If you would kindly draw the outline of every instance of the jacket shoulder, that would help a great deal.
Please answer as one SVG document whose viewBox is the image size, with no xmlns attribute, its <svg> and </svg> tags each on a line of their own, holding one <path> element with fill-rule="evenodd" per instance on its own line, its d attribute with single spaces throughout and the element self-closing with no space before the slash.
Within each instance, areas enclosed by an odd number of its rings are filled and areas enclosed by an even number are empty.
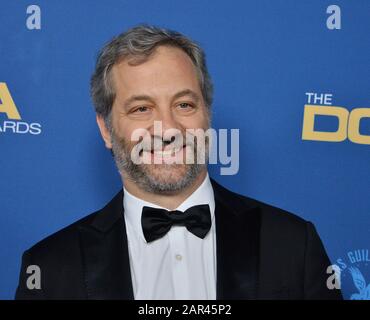
<svg viewBox="0 0 370 320">
<path fill-rule="evenodd" d="M 119 208 L 122 204 L 122 190 L 115 195 L 113 199 L 102 208 L 84 217 L 73 223 L 50 235 L 37 243 L 29 249 L 27 251 L 34 254 L 41 253 L 39 254 L 46 253 L 50 254 L 52 250 L 55 252 L 61 253 L 77 247 L 79 243 L 79 233 L 82 228 L 97 228 L 98 230 L 106 228 L 112 224 L 119 218 L 120 214 Z"/>
<path fill-rule="evenodd" d="M 98 210 L 80 219 L 50 235 L 41 240 L 35 244 L 26 251 L 34 257 L 40 257 L 49 256 L 54 253 L 60 255 L 64 253 L 68 254 L 73 247 L 77 247 L 79 244 L 79 229 L 85 226 L 89 226 L 96 217 L 100 214 L 101 210 Z"/>
<path fill-rule="evenodd" d="M 216 182 L 212 181 L 215 193 L 216 199 L 222 199 L 222 201 L 234 211 L 238 212 L 239 211 L 241 212 L 247 209 L 257 207 L 261 215 L 262 222 L 274 224 L 278 227 L 283 227 L 284 225 L 294 227 L 301 228 L 305 229 L 308 222 L 297 214 L 262 201 L 257 199 L 234 192 L 222 186 Z"/>
</svg>

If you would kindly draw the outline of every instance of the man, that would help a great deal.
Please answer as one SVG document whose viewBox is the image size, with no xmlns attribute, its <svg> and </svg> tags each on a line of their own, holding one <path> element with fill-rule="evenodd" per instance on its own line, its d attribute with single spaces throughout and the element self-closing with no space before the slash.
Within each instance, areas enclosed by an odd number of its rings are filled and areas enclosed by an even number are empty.
<svg viewBox="0 0 370 320">
<path fill-rule="evenodd" d="M 113 39 L 101 51 L 91 83 L 91 91 L 97 115 L 97 122 L 106 147 L 112 151 L 124 188 L 103 208 L 40 242 L 24 253 L 16 298 L 21 299 L 341 299 L 340 291 L 328 289 L 327 284 L 329 260 L 313 225 L 292 214 L 258 201 L 239 195 L 227 190 L 208 177 L 206 165 L 198 161 L 191 163 L 181 161 L 195 155 L 200 144 L 178 139 L 185 136 L 189 128 L 208 130 L 210 123 L 210 110 L 212 102 L 212 85 L 206 66 L 204 53 L 198 45 L 179 33 L 150 26 L 138 26 Z M 27 268 L 32 264 L 41 269 L 41 288 L 30 290 L 27 285 Z M 132 139 L 138 129 L 146 131 L 150 139 L 150 144 L 143 144 L 144 139 Z M 163 135 L 156 133 L 154 125 L 158 122 L 162 125 Z M 138 145 L 142 146 L 136 157 L 133 152 Z M 137 162 L 133 160 L 150 159 L 149 163 Z"/>
</svg>

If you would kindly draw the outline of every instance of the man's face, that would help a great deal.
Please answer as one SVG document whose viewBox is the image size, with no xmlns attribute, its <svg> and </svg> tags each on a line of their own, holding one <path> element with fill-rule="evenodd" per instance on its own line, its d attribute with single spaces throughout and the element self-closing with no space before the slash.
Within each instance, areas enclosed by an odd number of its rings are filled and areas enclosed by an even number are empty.
<svg viewBox="0 0 370 320">
<path fill-rule="evenodd" d="M 111 145 L 118 168 L 125 179 L 130 179 L 143 188 L 151 192 L 176 192 L 192 184 L 201 171 L 205 169 L 205 165 L 196 164 L 186 164 L 185 157 L 195 153 L 196 144 L 186 144 L 185 129 L 202 129 L 206 130 L 209 126 L 209 114 L 202 95 L 196 70 L 190 58 L 181 49 L 167 46 L 160 46 L 147 61 L 136 65 L 130 64 L 130 60 L 126 59 L 113 66 L 111 74 L 116 94 L 116 98 L 112 106 L 111 121 L 112 130 Z M 154 145 L 140 153 L 140 156 L 151 160 L 149 164 L 134 164 L 131 158 L 131 151 L 138 142 L 130 140 L 132 133 L 138 129 L 145 129 L 149 132 L 152 139 L 159 143 L 155 149 Z M 173 144 L 173 129 L 179 130 L 183 138 L 181 145 Z M 154 129 L 154 121 L 161 121 L 163 136 L 158 136 Z M 166 161 L 176 159 L 176 163 Z"/>
</svg>

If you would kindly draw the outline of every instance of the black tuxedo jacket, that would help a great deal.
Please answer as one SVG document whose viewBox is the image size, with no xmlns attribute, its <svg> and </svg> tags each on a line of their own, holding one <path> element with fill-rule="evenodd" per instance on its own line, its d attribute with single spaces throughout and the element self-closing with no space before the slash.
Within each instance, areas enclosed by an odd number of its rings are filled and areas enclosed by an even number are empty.
<svg viewBox="0 0 370 320">
<path fill-rule="evenodd" d="M 330 263 L 321 241 L 312 224 L 290 213 L 258 201 L 234 193 L 224 188 L 212 180 L 216 203 L 215 210 L 217 243 L 217 299 L 341 299 L 341 294 L 339 289 L 328 290 L 326 284 L 328 276 L 326 270 Z M 41 241 L 23 254 L 19 283 L 16 294 L 16 299 L 134 299 L 130 271 L 128 248 L 123 212 L 123 192 L 121 191 L 102 209 L 90 215 Z M 38 265 L 41 270 L 41 289 L 28 289 L 26 283 L 29 276 L 26 269 L 30 265 Z"/>
</svg>

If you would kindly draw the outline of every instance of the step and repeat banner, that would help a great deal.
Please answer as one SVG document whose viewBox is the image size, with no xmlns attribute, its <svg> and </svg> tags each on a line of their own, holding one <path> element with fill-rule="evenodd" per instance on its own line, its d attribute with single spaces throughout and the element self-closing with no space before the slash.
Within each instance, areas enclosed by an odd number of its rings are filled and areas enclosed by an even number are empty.
<svg viewBox="0 0 370 320">
<path fill-rule="evenodd" d="M 238 155 L 231 157 L 221 156 L 217 164 L 209 164 L 210 175 L 229 189 L 294 213 L 315 224 L 332 262 L 340 268 L 342 290 L 346 299 L 365 299 L 370 296 L 370 0 L 255 0 L 231 1 L 115 0 L 99 1 L 77 0 L 40 0 L 36 1 L 2 0 L 0 15 L 0 243 L 0 299 L 13 299 L 18 280 L 22 252 L 40 240 L 104 205 L 122 186 L 111 155 L 106 149 L 99 133 L 89 92 L 89 83 L 99 49 L 114 36 L 140 23 L 145 23 L 177 30 L 198 42 L 205 49 L 209 70 L 214 81 L 213 128 L 238 129 Z"/>
</svg>

